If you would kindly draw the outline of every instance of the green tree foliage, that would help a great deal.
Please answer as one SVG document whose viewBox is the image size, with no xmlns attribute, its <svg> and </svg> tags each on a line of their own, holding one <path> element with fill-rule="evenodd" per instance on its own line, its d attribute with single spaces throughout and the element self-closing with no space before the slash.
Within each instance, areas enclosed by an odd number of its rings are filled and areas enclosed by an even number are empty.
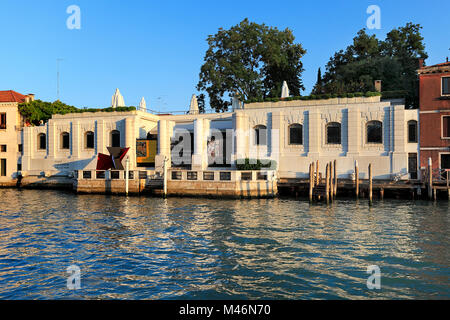
<svg viewBox="0 0 450 320">
<path fill-rule="evenodd" d="M 238 93 L 244 100 L 255 99 L 263 99 L 267 97 L 275 97 L 280 95 L 283 81 L 287 81 L 292 95 L 300 95 L 300 90 L 304 88 L 301 78 L 303 67 L 301 59 L 306 52 L 300 44 L 295 44 L 292 31 L 288 29 L 281 31 L 276 28 L 269 27 L 264 24 L 257 24 L 245 19 L 241 23 L 227 30 L 221 29 L 214 35 L 210 35 L 207 40 L 209 48 L 206 53 L 199 77 L 198 90 L 207 92 L 211 107 L 218 111 L 226 111 L 231 104 L 231 98 L 234 93 Z"/>
<path fill-rule="evenodd" d="M 72 106 L 67 105 L 58 100 L 54 102 L 45 102 L 40 100 L 36 100 L 28 103 L 23 103 L 19 105 L 19 111 L 23 117 L 24 116 L 26 120 L 33 124 L 38 124 L 41 120 L 45 122 L 49 120 L 53 114 L 65 114 L 73 112 L 77 112 L 78 109 Z"/>
<path fill-rule="evenodd" d="M 418 67 L 418 58 L 428 58 L 420 31 L 421 26 L 417 24 L 407 23 L 406 26 L 394 29 L 388 33 L 385 40 L 378 40 L 375 35 L 368 35 L 364 29 L 360 30 L 350 46 L 335 53 L 326 66 L 326 72 L 323 78 L 324 86 L 324 93 L 339 94 L 346 92 L 359 92 L 374 91 L 374 80 L 382 80 L 383 91 L 403 90 L 407 92 L 406 97 L 406 105 L 418 107 L 418 88 L 416 71 Z"/>
<path fill-rule="evenodd" d="M 19 104 L 19 112 L 29 123 L 33 124 L 38 125 L 41 121 L 46 122 L 51 118 L 53 114 L 62 114 L 62 115 L 70 113 L 99 112 L 128 112 L 136 110 L 136 108 L 131 106 L 130 107 L 104 108 L 91 108 L 79 109 L 73 106 L 65 104 L 58 100 L 54 102 L 47 102 L 39 100 L 37 100 L 27 103 L 23 103 Z"/>
<path fill-rule="evenodd" d="M 312 94 L 316 95 L 324 93 L 323 92 L 323 81 L 321 73 L 321 69 L 319 67 L 318 71 L 316 83 L 311 93 Z"/>
</svg>

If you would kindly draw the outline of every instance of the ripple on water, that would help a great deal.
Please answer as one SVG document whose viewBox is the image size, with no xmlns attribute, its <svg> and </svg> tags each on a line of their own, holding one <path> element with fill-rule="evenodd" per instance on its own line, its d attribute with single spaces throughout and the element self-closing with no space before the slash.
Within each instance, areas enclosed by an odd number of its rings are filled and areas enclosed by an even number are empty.
<svg viewBox="0 0 450 320">
<path fill-rule="evenodd" d="M 398 201 L 375 202 L 372 208 L 362 201 L 339 200 L 328 207 L 323 205 L 311 206 L 306 202 L 284 199 L 238 200 L 215 200 L 176 198 L 166 199 L 139 197 L 130 198 L 94 195 L 77 195 L 62 192 L 27 190 L 20 191 L 0 189 L 0 196 L 3 200 L 0 217 L 0 299 L 267 299 L 430 298 L 450 298 L 449 204 L 445 203 Z M 379 265 L 382 273 L 382 289 L 376 292 L 366 289 L 368 265 Z M 71 291 L 66 288 L 67 274 L 66 267 L 77 264 L 81 270 L 81 290 Z"/>
</svg>

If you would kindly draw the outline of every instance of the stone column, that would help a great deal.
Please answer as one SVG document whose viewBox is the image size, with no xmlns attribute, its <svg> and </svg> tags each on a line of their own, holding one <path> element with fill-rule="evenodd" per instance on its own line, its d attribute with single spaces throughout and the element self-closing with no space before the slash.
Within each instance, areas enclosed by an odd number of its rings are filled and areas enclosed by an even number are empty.
<svg viewBox="0 0 450 320">
<path fill-rule="evenodd" d="M 106 147 L 105 130 L 105 124 L 104 120 L 100 119 L 98 120 L 97 121 L 97 125 L 96 129 L 97 131 L 96 135 L 97 139 L 97 153 L 101 153 L 108 154 Z"/>
<path fill-rule="evenodd" d="M 393 136 L 393 146 L 392 150 L 394 151 L 392 155 L 393 159 L 392 160 L 393 167 L 392 168 L 392 173 L 395 175 L 399 174 L 402 175 L 402 178 L 407 178 L 408 167 L 408 156 L 406 150 L 406 129 L 405 114 L 405 110 L 403 105 L 394 105 L 393 108 L 394 119 L 390 122 L 393 124 L 392 132 Z"/>
<path fill-rule="evenodd" d="M 168 120 L 158 120 L 158 149 L 157 154 L 155 158 L 155 169 L 159 171 L 163 170 L 164 160 L 165 156 L 168 160 L 167 165 L 169 168 L 171 163 L 170 156 L 170 142 L 172 127 Z"/>
<path fill-rule="evenodd" d="M 48 135 L 47 133 L 48 145 L 47 147 L 48 151 L 48 157 L 51 158 L 55 158 L 56 156 L 56 152 L 58 147 L 57 142 L 58 141 L 56 135 L 57 137 L 56 128 L 54 123 L 51 119 L 48 122 Z"/>
<path fill-rule="evenodd" d="M 80 151 L 83 146 L 82 145 L 84 141 L 83 137 L 80 133 L 80 123 L 78 120 L 74 120 L 72 124 L 72 157 L 75 158 L 80 158 Z"/>
<path fill-rule="evenodd" d="M 194 152 L 192 156 L 192 170 L 203 170 L 207 168 L 207 152 L 206 148 L 207 140 L 207 136 L 209 133 L 209 120 L 205 119 L 195 119 L 194 122 Z"/>
<path fill-rule="evenodd" d="M 320 117 L 320 111 L 313 109 L 309 111 L 308 123 L 309 131 L 309 151 L 308 156 L 313 157 L 319 157 L 321 148 L 321 130 L 322 132 Z"/>
<path fill-rule="evenodd" d="M 33 132 L 34 131 L 32 127 L 24 127 L 23 130 L 23 146 L 22 167 L 22 171 L 27 171 L 31 170 L 30 166 L 30 162 L 33 155 L 33 151 L 36 146 L 33 142 L 32 136 Z M 37 140 L 37 135 L 35 139 Z"/>
<path fill-rule="evenodd" d="M 125 120 L 125 147 L 130 148 L 127 155 L 129 157 L 130 163 L 130 169 L 132 169 L 136 168 L 136 138 L 135 121 L 135 117 L 127 117 Z"/>
<path fill-rule="evenodd" d="M 236 111 L 233 116 L 234 142 L 233 159 L 231 160 L 243 159 L 247 157 L 248 143 L 249 138 L 247 129 L 246 124 L 246 118 L 245 114 L 241 111 Z"/>
<path fill-rule="evenodd" d="M 353 106 L 348 109 L 348 126 L 347 130 L 348 134 L 347 133 L 348 139 L 348 156 L 358 157 L 360 153 L 361 141 L 361 117 L 359 108 L 357 106 Z"/>
<path fill-rule="evenodd" d="M 276 160 L 278 164 L 280 157 L 283 152 L 284 140 L 283 115 L 282 111 L 276 111 L 272 113 L 271 121 L 270 140 L 271 138 L 269 152 L 271 159 Z"/>
</svg>

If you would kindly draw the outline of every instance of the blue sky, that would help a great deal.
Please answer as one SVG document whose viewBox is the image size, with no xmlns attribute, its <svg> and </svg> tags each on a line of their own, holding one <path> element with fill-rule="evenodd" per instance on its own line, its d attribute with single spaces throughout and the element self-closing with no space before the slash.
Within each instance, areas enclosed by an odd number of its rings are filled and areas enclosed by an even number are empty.
<svg viewBox="0 0 450 320">
<path fill-rule="evenodd" d="M 450 53 L 450 21 L 443 12 L 450 12 L 450 1 L 391 1 L 340 0 L 330 1 L 233 1 L 154 1 L 80 0 L 62 1 L 42 0 L 38 1 L 0 0 L 0 32 L 1 36 L 0 61 L 0 90 L 12 89 L 22 93 L 36 93 L 36 98 L 48 101 L 56 101 L 56 58 L 64 59 L 60 64 L 61 80 L 60 98 L 63 102 L 80 107 L 108 107 L 116 86 L 120 89 L 127 105 L 138 105 L 142 95 L 146 98 L 148 108 L 160 111 L 186 110 L 198 80 L 198 75 L 207 46 L 206 39 L 208 35 L 216 33 L 219 27 L 228 28 L 247 17 L 252 21 L 284 29 L 288 27 L 307 51 L 303 59 L 304 67 L 303 79 L 306 89 L 302 94 L 309 94 L 315 82 L 318 67 L 323 67 L 334 52 L 350 44 L 357 31 L 366 26 L 367 15 L 366 10 L 369 5 L 378 5 L 381 10 L 381 30 L 368 30 L 383 39 L 386 33 L 395 27 L 404 26 L 407 22 L 420 23 L 429 56 L 428 65 L 443 62 Z M 66 27 L 67 7 L 74 4 L 81 8 L 81 30 L 70 30 Z"/>
</svg>

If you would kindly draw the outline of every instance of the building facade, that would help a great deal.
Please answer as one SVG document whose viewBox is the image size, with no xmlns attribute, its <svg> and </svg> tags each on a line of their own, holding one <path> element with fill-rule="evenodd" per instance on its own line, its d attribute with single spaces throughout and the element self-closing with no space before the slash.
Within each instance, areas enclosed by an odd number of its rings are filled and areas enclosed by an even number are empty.
<svg viewBox="0 0 450 320">
<path fill-rule="evenodd" d="M 17 174 L 17 172 L 21 170 L 21 154 L 23 145 L 21 135 L 21 130 L 23 126 L 23 119 L 18 110 L 19 103 L 21 103 L 34 100 L 34 94 L 24 95 L 12 90 L 7 91 L 0 91 L 0 185 L 14 185 Z"/>
<path fill-rule="evenodd" d="M 428 163 L 428 159 L 432 159 L 432 165 L 435 173 L 440 170 L 450 169 L 450 62 L 423 67 L 418 70 L 420 85 L 420 141 L 421 167 L 426 167 Z"/>
<path fill-rule="evenodd" d="M 109 146 L 129 147 L 130 170 L 141 168 L 161 172 L 165 163 L 168 167 L 194 171 L 215 170 L 236 170 L 236 162 L 246 158 L 275 161 L 277 178 L 308 178 L 310 163 L 319 161 L 320 171 L 324 171 L 327 162 L 337 160 L 337 172 L 340 179 L 351 179 L 356 160 L 359 164 L 361 180 L 368 177 L 368 165 L 372 163 L 374 179 L 403 179 L 418 178 L 418 110 L 405 110 L 405 106 L 382 100 L 378 97 L 340 98 L 324 100 L 269 102 L 265 103 L 237 104 L 237 108 L 231 112 L 205 114 L 191 113 L 175 115 L 156 115 L 141 111 L 81 113 L 61 115 L 55 115 L 44 126 L 24 127 L 22 166 L 24 176 L 47 176 L 69 175 L 75 170 L 95 170 L 98 153 L 106 153 Z"/>
</svg>

